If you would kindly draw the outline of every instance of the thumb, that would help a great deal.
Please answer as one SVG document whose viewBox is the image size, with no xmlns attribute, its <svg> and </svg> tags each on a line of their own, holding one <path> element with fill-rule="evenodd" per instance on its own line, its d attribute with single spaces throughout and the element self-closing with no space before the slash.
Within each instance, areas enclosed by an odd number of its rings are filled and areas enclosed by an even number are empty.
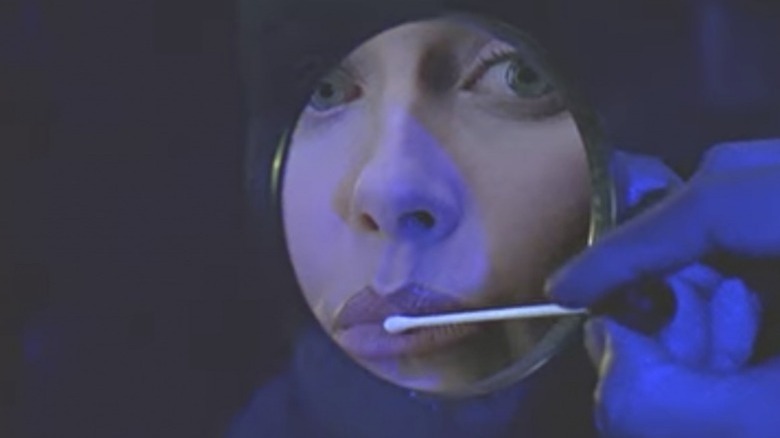
<svg viewBox="0 0 780 438">
<path fill-rule="evenodd" d="M 603 353 L 597 366 L 600 379 L 594 395 L 595 401 L 595 418 L 598 428 L 604 436 L 634 437 L 649 436 L 634 432 L 645 428 L 646 422 L 644 408 L 647 399 L 662 386 L 663 381 L 653 383 L 657 376 L 656 371 L 669 368 L 663 365 L 668 363 L 668 358 L 664 350 L 653 340 L 639 333 L 634 332 L 607 318 L 603 318 L 595 324 L 591 324 L 591 329 L 598 327 L 602 334 L 604 342 Z"/>
<path fill-rule="evenodd" d="M 697 267 L 692 267 L 669 277 L 667 281 L 674 292 L 677 304 L 675 316 L 668 325 L 659 334 L 659 341 L 674 360 L 679 363 L 695 368 L 705 366 L 710 354 L 710 318 L 709 301 L 699 291 L 697 285 L 690 278 Z"/>
<path fill-rule="evenodd" d="M 711 306 L 712 334 L 712 367 L 721 371 L 734 371 L 745 365 L 752 355 L 754 342 L 758 332 L 761 316 L 761 306 L 757 296 L 750 292 L 741 280 L 731 279 L 724 282 L 713 297 Z"/>
<path fill-rule="evenodd" d="M 592 363 L 598 368 L 611 366 L 616 357 L 622 360 L 635 356 L 657 356 L 658 360 L 666 359 L 667 355 L 663 354 L 662 349 L 654 340 L 627 328 L 607 317 L 596 317 L 587 321 L 584 328 L 584 338 L 586 350 Z M 604 363 L 607 359 L 611 363 Z"/>
<path fill-rule="evenodd" d="M 605 332 L 605 352 L 611 366 L 618 364 L 628 371 L 637 372 L 669 362 L 670 357 L 666 350 L 656 340 L 638 332 L 633 331 L 608 317 L 603 319 L 603 328 Z"/>
</svg>

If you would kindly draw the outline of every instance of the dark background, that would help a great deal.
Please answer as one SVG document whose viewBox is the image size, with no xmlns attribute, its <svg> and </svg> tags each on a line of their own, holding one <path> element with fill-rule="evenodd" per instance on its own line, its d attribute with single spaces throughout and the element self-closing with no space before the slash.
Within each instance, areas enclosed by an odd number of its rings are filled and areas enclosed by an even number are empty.
<svg viewBox="0 0 780 438">
<path fill-rule="evenodd" d="M 248 286 L 251 248 L 246 240 L 242 185 L 243 107 L 236 56 L 235 6 L 229 1 L 77 1 L 1 0 L 0 15 L 0 157 L 3 193 L 0 325 L 2 331 L 0 436 L 51 437 L 214 437 L 239 408 L 259 378 L 273 370 L 274 338 L 262 318 L 274 318 L 271 295 Z"/>
<path fill-rule="evenodd" d="M 244 152 L 249 103 L 241 83 L 236 5 L 230 0 L 105 1 L 0 0 L 0 244 L 0 437 L 216 437 L 249 396 L 253 387 L 281 367 L 288 343 L 279 327 L 288 326 L 289 280 L 272 277 L 281 255 L 264 250 L 256 238 L 257 217 L 271 212 L 248 209 L 244 188 Z M 558 1 L 559 27 L 571 36 L 558 47 L 605 120 L 609 141 L 627 150 L 657 154 L 682 173 L 690 173 L 703 150 L 721 139 L 780 136 L 780 110 L 776 107 L 713 109 L 697 95 L 696 45 L 686 44 L 692 37 L 691 1 Z M 340 0 L 341 9 L 306 9 L 327 3 L 313 0 L 257 1 L 285 5 L 260 10 L 266 23 L 278 12 L 315 21 L 294 23 L 280 19 L 274 35 L 310 33 L 296 41 L 311 50 L 337 27 L 316 21 L 329 14 L 352 14 L 359 0 Z M 743 1 L 741 8 L 757 8 L 759 21 L 746 21 L 745 29 L 776 29 L 780 10 L 769 2 Z M 776 35 L 768 42 L 758 33 L 752 50 L 778 72 Z M 772 105 L 780 105 L 779 80 L 761 93 Z M 275 81 L 268 88 L 285 91 Z M 285 53 L 283 46 L 267 53 Z M 270 38 L 267 47 L 281 42 Z"/>
</svg>

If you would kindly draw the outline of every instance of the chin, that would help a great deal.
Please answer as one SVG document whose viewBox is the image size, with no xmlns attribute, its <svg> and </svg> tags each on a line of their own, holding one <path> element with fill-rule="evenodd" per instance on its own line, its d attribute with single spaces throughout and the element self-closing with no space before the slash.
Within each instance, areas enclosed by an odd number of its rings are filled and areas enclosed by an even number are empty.
<svg viewBox="0 0 780 438">
<path fill-rule="evenodd" d="M 460 374 L 455 370 L 433 366 L 427 367 L 417 364 L 414 370 L 409 370 L 397 361 L 391 361 L 394 363 L 372 364 L 363 364 L 367 369 L 380 378 L 393 384 L 404 388 L 416 391 L 437 393 L 456 392 L 464 389 L 475 380 L 467 373 Z"/>
</svg>

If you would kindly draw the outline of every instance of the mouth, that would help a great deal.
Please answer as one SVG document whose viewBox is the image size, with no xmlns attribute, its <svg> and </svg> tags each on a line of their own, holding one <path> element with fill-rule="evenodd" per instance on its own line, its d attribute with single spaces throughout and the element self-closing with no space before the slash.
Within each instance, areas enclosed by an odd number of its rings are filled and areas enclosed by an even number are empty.
<svg viewBox="0 0 780 438">
<path fill-rule="evenodd" d="M 370 288 L 365 288 L 349 300 L 338 313 L 334 326 L 334 337 L 337 343 L 350 354 L 364 359 L 371 360 L 419 356 L 435 352 L 454 345 L 481 331 L 484 325 L 470 324 L 462 324 L 419 329 L 397 334 L 390 334 L 383 329 L 384 320 L 389 316 L 398 315 L 416 316 L 449 313 L 471 310 L 465 304 L 450 296 L 429 290 L 419 285 L 409 285 L 387 296 L 381 296 Z"/>
</svg>

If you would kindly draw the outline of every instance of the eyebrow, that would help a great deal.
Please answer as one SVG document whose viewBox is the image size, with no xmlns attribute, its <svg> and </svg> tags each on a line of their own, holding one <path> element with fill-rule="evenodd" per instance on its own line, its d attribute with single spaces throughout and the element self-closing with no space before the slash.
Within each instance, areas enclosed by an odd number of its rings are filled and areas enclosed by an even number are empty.
<svg viewBox="0 0 780 438">
<path fill-rule="evenodd" d="M 417 72 L 417 77 L 425 88 L 430 90 L 435 93 L 445 92 L 454 86 L 459 81 L 464 65 L 451 48 L 433 47 L 423 53 Z"/>
<path fill-rule="evenodd" d="M 415 60 L 418 66 L 417 77 L 426 87 L 431 87 L 435 90 L 440 88 L 456 79 L 463 69 L 467 67 L 480 52 L 483 47 L 496 38 L 478 28 L 466 27 L 460 23 L 443 29 L 433 29 L 429 32 L 423 31 L 416 34 L 414 38 L 424 40 L 420 52 L 420 56 Z M 353 52 L 341 62 L 340 68 L 357 79 L 365 80 L 373 74 L 370 67 L 378 64 L 372 55 Z M 362 47 L 358 45 L 357 52 Z"/>
<path fill-rule="evenodd" d="M 431 41 L 430 46 L 423 52 L 418 73 L 418 78 L 427 88 L 435 92 L 447 90 L 459 82 L 464 70 L 469 68 L 485 46 L 489 44 L 494 40 L 493 36 L 475 28 L 459 25 L 458 29 Z"/>
</svg>

